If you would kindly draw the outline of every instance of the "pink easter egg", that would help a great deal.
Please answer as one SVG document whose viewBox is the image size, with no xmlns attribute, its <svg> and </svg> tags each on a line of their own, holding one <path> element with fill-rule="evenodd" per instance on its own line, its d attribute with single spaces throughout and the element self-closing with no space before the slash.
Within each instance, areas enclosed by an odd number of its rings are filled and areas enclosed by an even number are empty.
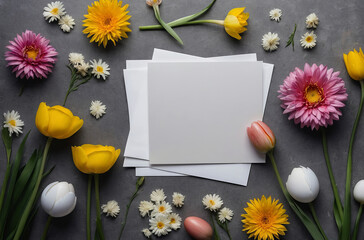
<svg viewBox="0 0 364 240">
<path fill-rule="evenodd" d="M 213 230 L 208 222 L 198 217 L 192 216 L 187 218 L 184 221 L 184 226 L 187 232 L 190 236 L 196 240 L 211 240 L 213 235 Z"/>
</svg>

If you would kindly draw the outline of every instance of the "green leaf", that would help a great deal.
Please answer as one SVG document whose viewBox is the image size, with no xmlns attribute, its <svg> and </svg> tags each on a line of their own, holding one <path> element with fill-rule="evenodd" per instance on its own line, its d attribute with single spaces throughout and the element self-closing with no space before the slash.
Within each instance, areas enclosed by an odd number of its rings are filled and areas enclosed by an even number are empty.
<svg viewBox="0 0 364 240">
<path fill-rule="evenodd" d="M 54 164 L 54 166 L 50 168 L 47 172 L 43 173 L 42 179 L 46 178 L 54 169 L 56 167 Z"/>
<path fill-rule="evenodd" d="M 336 204 L 335 205 L 335 201 L 334 203 L 333 206 L 334 204 L 333 210 L 334 208 L 334 215 L 338 230 L 339 230 L 340 233 L 341 231 L 342 225 L 342 221 L 339 214 L 339 211 Z"/>
<path fill-rule="evenodd" d="M 169 34 L 174 38 L 182 45 L 183 45 L 183 42 L 176 32 L 168 25 L 161 19 L 158 5 L 153 5 L 153 9 L 154 9 L 155 16 L 158 21 Z"/>
<path fill-rule="evenodd" d="M 8 162 L 9 162 L 12 149 L 12 139 L 9 133 L 8 128 L 3 128 L 2 131 L 2 139 L 5 146 L 7 157 Z"/>
<path fill-rule="evenodd" d="M 294 52 L 294 38 L 296 31 L 297 25 L 296 23 L 293 31 L 289 37 L 289 38 L 285 47 L 287 47 L 292 44 L 293 50 Z"/>
<path fill-rule="evenodd" d="M 11 206 L 14 189 L 19 171 L 20 164 L 23 157 L 24 147 L 25 149 L 25 144 L 30 132 L 28 132 L 25 136 L 21 143 L 21 144 L 17 152 L 14 163 L 12 168 L 11 175 L 8 187 L 7 195 L 5 200 L 4 205 L 0 214 L 0 239 L 3 239 L 3 236 L 8 215 L 9 211 L 14 210 L 9 207 Z"/>
</svg>

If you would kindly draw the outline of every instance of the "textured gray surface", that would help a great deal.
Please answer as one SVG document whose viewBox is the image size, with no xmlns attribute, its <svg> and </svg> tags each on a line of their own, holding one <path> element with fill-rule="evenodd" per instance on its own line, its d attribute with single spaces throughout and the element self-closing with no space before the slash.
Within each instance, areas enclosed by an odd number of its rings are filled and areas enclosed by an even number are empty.
<svg viewBox="0 0 364 240">
<path fill-rule="evenodd" d="M 86 122 L 81 130 L 70 139 L 53 141 L 47 166 L 57 165 L 42 187 L 56 180 L 72 182 L 77 190 L 78 203 L 74 212 L 68 216 L 54 221 L 49 231 L 49 239 L 84 239 L 86 214 L 85 204 L 87 177 L 75 168 L 72 161 L 70 146 L 87 143 L 113 145 L 124 150 L 129 128 L 128 111 L 122 74 L 126 59 L 150 59 L 154 47 L 207 57 L 213 56 L 256 52 L 259 60 L 276 64 L 264 118 L 277 136 L 276 159 L 283 179 L 286 179 L 292 168 L 302 165 L 312 168 L 318 175 L 322 187 L 319 196 L 315 203 L 319 217 L 330 239 L 337 239 L 337 233 L 331 209 L 333 201 L 329 180 L 324 161 L 319 134 L 306 129 L 301 129 L 283 115 L 277 95 L 277 91 L 287 74 L 297 66 L 302 68 L 305 63 L 321 63 L 342 72 L 341 76 L 345 81 L 349 96 L 342 118 L 328 129 L 329 148 L 335 174 L 342 197 L 344 188 L 346 160 L 349 138 L 360 95 L 360 85 L 348 78 L 341 53 L 363 46 L 364 28 L 364 6 L 360 0 L 343 1 L 339 0 L 310 1 L 288 0 L 278 1 L 252 0 L 243 2 L 236 0 L 219 0 L 204 19 L 223 19 L 230 8 L 245 6 L 250 14 L 248 30 L 240 42 L 228 36 L 221 27 L 212 25 L 183 27 L 176 30 L 186 44 L 182 47 L 163 31 L 140 32 L 137 26 L 155 23 L 152 10 L 148 8 L 143 0 L 125 2 L 130 4 L 132 34 L 115 47 L 111 46 L 105 49 L 89 43 L 82 31 L 82 21 L 91 1 L 63 1 L 67 12 L 76 19 L 76 28 L 69 34 L 63 33 L 55 23 L 49 24 L 42 17 L 42 9 L 49 2 L 44 0 L 12 1 L 0 0 L 0 48 L 3 56 L 6 46 L 16 35 L 28 29 L 41 34 L 50 40 L 59 53 L 58 61 L 48 79 L 39 81 L 29 81 L 23 95 L 17 97 L 23 81 L 18 81 L 7 67 L 4 57 L 0 57 L 0 113 L 14 109 L 19 111 L 25 123 L 24 132 L 33 129 L 26 150 L 26 156 L 30 155 L 33 148 L 45 143 L 46 139 L 36 129 L 34 123 L 35 114 L 39 103 L 44 101 L 51 105 L 61 104 L 71 77 L 66 67 L 68 52 L 82 52 L 87 59 L 102 58 L 111 65 L 111 75 L 106 82 L 94 79 L 71 95 L 66 105 Z M 269 164 L 253 165 L 248 188 L 191 177 L 176 178 L 170 177 L 148 177 L 144 186 L 131 208 L 123 239 L 144 239 L 140 230 L 148 225 L 147 219 L 140 218 L 137 207 L 139 201 L 148 199 L 150 192 L 156 188 L 163 188 L 171 201 L 171 194 L 176 191 L 186 194 L 186 205 L 178 212 L 183 218 L 193 215 L 208 219 L 208 212 L 204 210 L 200 200 L 207 193 L 217 193 L 222 197 L 226 206 L 231 208 L 235 214 L 230 226 L 233 239 L 247 239 L 247 235 L 241 231 L 242 227 L 240 215 L 248 200 L 265 194 L 281 200 L 287 209 L 290 223 L 285 239 L 305 240 L 310 238 L 283 198 L 271 167 Z M 134 169 L 123 169 L 121 156 L 115 166 L 101 177 L 101 203 L 114 199 L 121 205 L 121 215 L 115 220 L 103 217 L 106 239 L 116 239 L 129 197 L 134 189 L 135 177 Z M 199 11 L 208 4 L 209 0 L 193 1 L 165 0 L 161 7 L 162 16 L 167 21 Z M 305 31 L 305 16 L 314 11 L 320 17 L 320 24 L 317 30 L 318 43 L 315 49 L 306 52 L 299 45 L 299 38 Z M 354 161 L 353 184 L 363 177 L 363 148 L 364 122 L 358 128 L 357 142 L 354 151 Z M 268 31 L 277 32 L 281 38 L 281 47 L 274 53 L 265 53 L 260 45 L 262 35 Z M 107 107 L 107 115 L 96 121 L 88 112 L 91 100 L 100 99 Z M 46 214 L 40 209 L 33 226 L 31 239 L 39 239 L 47 218 Z M 283 46 L 293 28 L 297 22 L 296 51 Z M 269 21 L 268 11 L 275 7 L 283 9 L 283 17 L 280 23 Z M 177 232 L 173 232 L 163 239 L 190 239 L 183 228 Z M 0 178 L 4 175 L 4 160 L 1 160 Z M 364 239 L 364 232 L 362 227 L 358 239 Z M 353 213 L 357 211 L 358 205 L 353 202 Z M 4 149 L 0 147 L 0 156 L 5 156 Z M 16 138 L 14 146 L 18 146 L 21 140 Z M 222 239 L 228 238 L 221 231 Z"/>
</svg>

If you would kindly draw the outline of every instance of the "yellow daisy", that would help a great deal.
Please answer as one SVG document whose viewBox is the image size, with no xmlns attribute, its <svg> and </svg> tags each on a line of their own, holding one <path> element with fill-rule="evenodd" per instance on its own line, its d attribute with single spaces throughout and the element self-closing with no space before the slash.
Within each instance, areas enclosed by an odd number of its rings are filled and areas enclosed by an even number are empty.
<svg viewBox="0 0 364 240">
<path fill-rule="evenodd" d="M 244 219 L 241 221 L 244 223 L 243 227 L 243 231 L 246 231 L 250 238 L 254 237 L 254 239 L 263 240 L 274 240 L 275 236 L 278 240 L 280 235 L 285 235 L 286 227 L 282 224 L 289 224 L 288 219 L 288 215 L 284 213 L 287 211 L 283 207 L 282 203 L 278 203 L 279 200 L 272 200 L 270 196 L 267 200 L 264 194 L 261 199 L 257 199 L 251 200 L 247 203 L 248 207 L 244 209 L 246 213 L 241 215 Z"/>
<path fill-rule="evenodd" d="M 128 21 L 131 16 L 126 14 L 130 11 L 126 11 L 128 4 L 122 6 L 122 1 L 112 0 L 100 0 L 93 3 L 92 2 L 92 6 L 88 6 L 88 14 L 84 15 L 86 19 L 82 21 L 84 22 L 83 26 L 86 27 L 83 31 L 84 34 L 88 34 L 87 37 L 91 38 L 90 42 L 97 42 L 99 46 L 103 44 L 104 48 L 106 47 L 109 40 L 110 40 L 116 45 L 117 40 L 124 38 L 128 38 L 126 33 L 132 31 L 127 26 L 131 24 Z"/>
</svg>

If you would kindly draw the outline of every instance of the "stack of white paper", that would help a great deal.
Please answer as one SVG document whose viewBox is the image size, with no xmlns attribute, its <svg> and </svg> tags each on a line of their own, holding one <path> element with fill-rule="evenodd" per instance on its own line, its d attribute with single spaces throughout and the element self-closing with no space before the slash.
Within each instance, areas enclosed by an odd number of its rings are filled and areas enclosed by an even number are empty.
<svg viewBox="0 0 364 240">
<path fill-rule="evenodd" d="M 255 54 L 238 55 L 210 58 L 202 58 L 163 50 L 155 49 L 152 60 L 128 60 L 124 75 L 129 111 L 130 131 L 124 154 L 124 167 L 136 167 L 136 176 L 183 176 L 188 175 L 247 186 L 251 163 L 261 163 L 265 161 L 264 155 L 258 154 L 250 144 L 246 134 L 246 128 L 254 120 L 262 119 L 265 103 L 273 70 L 273 65 L 257 61 Z"/>
</svg>

